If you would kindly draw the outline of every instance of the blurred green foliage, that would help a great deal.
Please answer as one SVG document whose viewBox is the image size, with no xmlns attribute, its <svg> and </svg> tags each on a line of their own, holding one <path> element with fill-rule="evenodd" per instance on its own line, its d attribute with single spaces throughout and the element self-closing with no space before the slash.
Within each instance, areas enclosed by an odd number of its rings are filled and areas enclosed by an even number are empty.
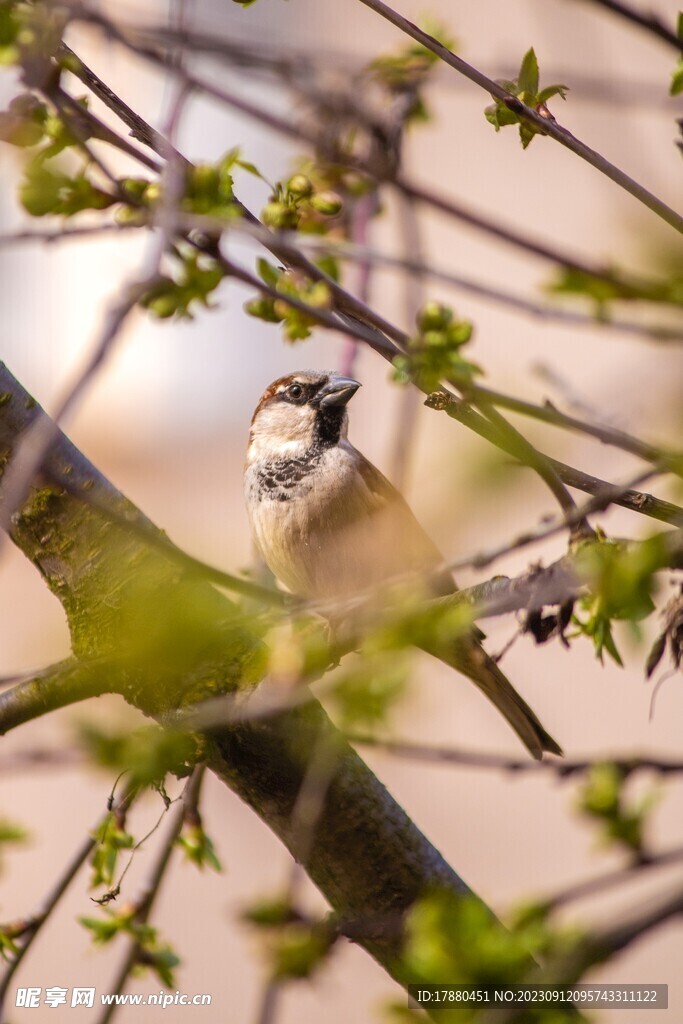
<svg viewBox="0 0 683 1024">
<path fill-rule="evenodd" d="M 94 836 L 95 844 L 91 858 L 92 871 L 90 884 L 92 888 L 106 887 L 108 890 L 113 884 L 121 850 L 132 850 L 135 841 L 132 835 L 128 833 L 115 812 L 111 811 L 103 819 Z"/>
<path fill-rule="evenodd" d="M 174 969 L 181 961 L 170 945 L 160 942 L 158 930 L 139 918 L 139 908 L 135 903 L 129 903 L 116 910 L 104 908 L 101 916 L 96 918 L 85 916 L 79 918 L 80 923 L 90 931 L 94 943 L 104 946 L 120 935 L 125 935 L 135 942 L 138 950 L 136 961 L 136 970 L 149 969 L 156 975 L 161 983 L 170 989 L 175 987 Z"/>
<path fill-rule="evenodd" d="M 580 790 L 578 806 L 580 810 L 600 823 L 602 835 L 606 842 L 622 845 L 639 860 L 645 856 L 645 834 L 649 813 L 656 803 L 659 795 L 658 790 L 651 790 L 638 800 L 629 800 L 625 791 L 629 773 L 614 763 L 606 762 L 592 767 Z"/>
<path fill-rule="evenodd" d="M 592 640 L 600 662 L 606 652 L 619 666 L 624 665 L 613 638 L 612 622 L 616 620 L 629 622 L 633 626 L 652 613 L 655 608 L 653 597 L 657 587 L 657 573 L 668 565 L 670 558 L 665 532 L 634 544 L 627 544 L 607 539 L 600 533 L 597 540 L 584 541 L 576 553 L 577 567 L 582 577 L 589 580 L 590 592 L 579 601 L 584 617 L 577 614 L 572 619 L 579 632 Z"/>
<path fill-rule="evenodd" d="M 429 120 L 430 114 L 424 97 L 423 88 L 428 81 L 432 70 L 440 64 L 440 59 L 434 52 L 415 41 L 409 41 L 393 53 L 381 55 L 370 62 L 368 69 L 371 76 L 383 84 L 390 93 L 403 95 L 410 94 L 411 103 L 404 115 L 404 123 L 408 125 L 413 122 L 424 122 Z M 442 44 L 447 49 L 453 51 L 457 50 L 457 42 L 449 33 L 445 26 L 430 18 L 421 18 L 418 23 L 420 28 Z"/>
<path fill-rule="evenodd" d="M 222 865 L 216 853 L 213 842 L 200 823 L 195 822 L 185 828 L 177 840 L 179 846 L 183 849 L 188 860 L 201 869 L 209 867 L 219 873 L 223 870 Z"/>
<path fill-rule="evenodd" d="M 461 354 L 462 347 L 471 339 L 473 328 L 471 321 L 457 319 L 450 307 L 431 300 L 419 312 L 416 319 L 417 333 L 409 340 L 407 353 L 394 358 L 394 379 L 403 385 L 413 381 L 423 390 L 430 392 L 438 389 L 441 379 L 447 379 L 455 384 L 466 385 L 472 382 L 473 377 L 484 372 L 478 365 L 467 360 Z"/>
</svg>

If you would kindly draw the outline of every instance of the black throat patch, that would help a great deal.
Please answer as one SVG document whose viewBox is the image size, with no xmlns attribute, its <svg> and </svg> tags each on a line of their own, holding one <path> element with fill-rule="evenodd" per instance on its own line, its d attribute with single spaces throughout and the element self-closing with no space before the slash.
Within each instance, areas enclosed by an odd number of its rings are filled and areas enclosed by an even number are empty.
<svg viewBox="0 0 683 1024">
<path fill-rule="evenodd" d="M 332 407 L 328 408 L 319 407 L 316 414 L 314 448 L 323 450 L 337 445 L 340 441 L 345 412 L 343 408 Z"/>
</svg>

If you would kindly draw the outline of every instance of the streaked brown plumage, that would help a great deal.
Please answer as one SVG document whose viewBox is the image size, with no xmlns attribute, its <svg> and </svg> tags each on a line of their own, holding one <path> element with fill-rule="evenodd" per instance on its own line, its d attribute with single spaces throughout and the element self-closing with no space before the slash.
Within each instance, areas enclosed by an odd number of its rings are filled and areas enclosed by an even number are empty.
<svg viewBox="0 0 683 1024">
<path fill-rule="evenodd" d="M 384 585 L 391 579 L 412 572 L 428 575 L 444 560 L 398 491 L 347 439 L 347 403 L 360 385 L 331 371 L 301 371 L 275 381 L 265 391 L 253 416 L 245 472 L 246 504 L 255 541 L 271 571 L 289 591 L 309 599 L 339 598 Z M 471 679 L 502 713 L 535 758 L 540 758 L 545 750 L 559 755 L 562 751 L 480 644 L 481 633 L 475 627 L 469 636 L 454 639 L 451 649 L 431 652 Z M 434 596 L 451 594 L 456 588 L 450 574 L 442 573 L 429 586 Z"/>
</svg>

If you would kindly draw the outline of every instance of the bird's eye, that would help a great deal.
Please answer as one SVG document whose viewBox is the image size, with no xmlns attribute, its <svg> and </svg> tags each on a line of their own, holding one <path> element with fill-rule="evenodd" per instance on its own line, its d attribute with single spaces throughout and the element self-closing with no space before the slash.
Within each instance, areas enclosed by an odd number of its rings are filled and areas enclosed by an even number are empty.
<svg viewBox="0 0 683 1024">
<path fill-rule="evenodd" d="M 294 400 L 299 400 L 303 395 L 303 389 L 300 384 L 294 383 L 288 387 L 287 391 L 288 397 Z"/>
</svg>

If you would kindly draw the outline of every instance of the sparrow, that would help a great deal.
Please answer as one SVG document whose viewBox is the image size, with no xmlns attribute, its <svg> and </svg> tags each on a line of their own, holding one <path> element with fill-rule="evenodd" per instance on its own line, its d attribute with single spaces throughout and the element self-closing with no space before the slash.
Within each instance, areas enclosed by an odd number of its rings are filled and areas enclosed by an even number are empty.
<svg viewBox="0 0 683 1024">
<path fill-rule="evenodd" d="M 382 588 L 392 580 L 413 572 L 428 582 L 430 596 L 445 596 L 458 590 L 450 573 L 438 570 L 444 559 L 396 487 L 348 441 L 348 403 L 360 386 L 360 382 L 332 371 L 304 370 L 276 379 L 264 392 L 253 414 L 244 474 L 246 507 L 255 545 L 274 576 L 291 594 L 314 601 L 345 599 L 360 592 Z M 481 644 L 484 634 L 476 626 L 435 650 L 424 648 L 473 681 L 506 719 L 535 759 L 540 759 L 545 751 L 560 755 L 562 751 Z"/>
</svg>

